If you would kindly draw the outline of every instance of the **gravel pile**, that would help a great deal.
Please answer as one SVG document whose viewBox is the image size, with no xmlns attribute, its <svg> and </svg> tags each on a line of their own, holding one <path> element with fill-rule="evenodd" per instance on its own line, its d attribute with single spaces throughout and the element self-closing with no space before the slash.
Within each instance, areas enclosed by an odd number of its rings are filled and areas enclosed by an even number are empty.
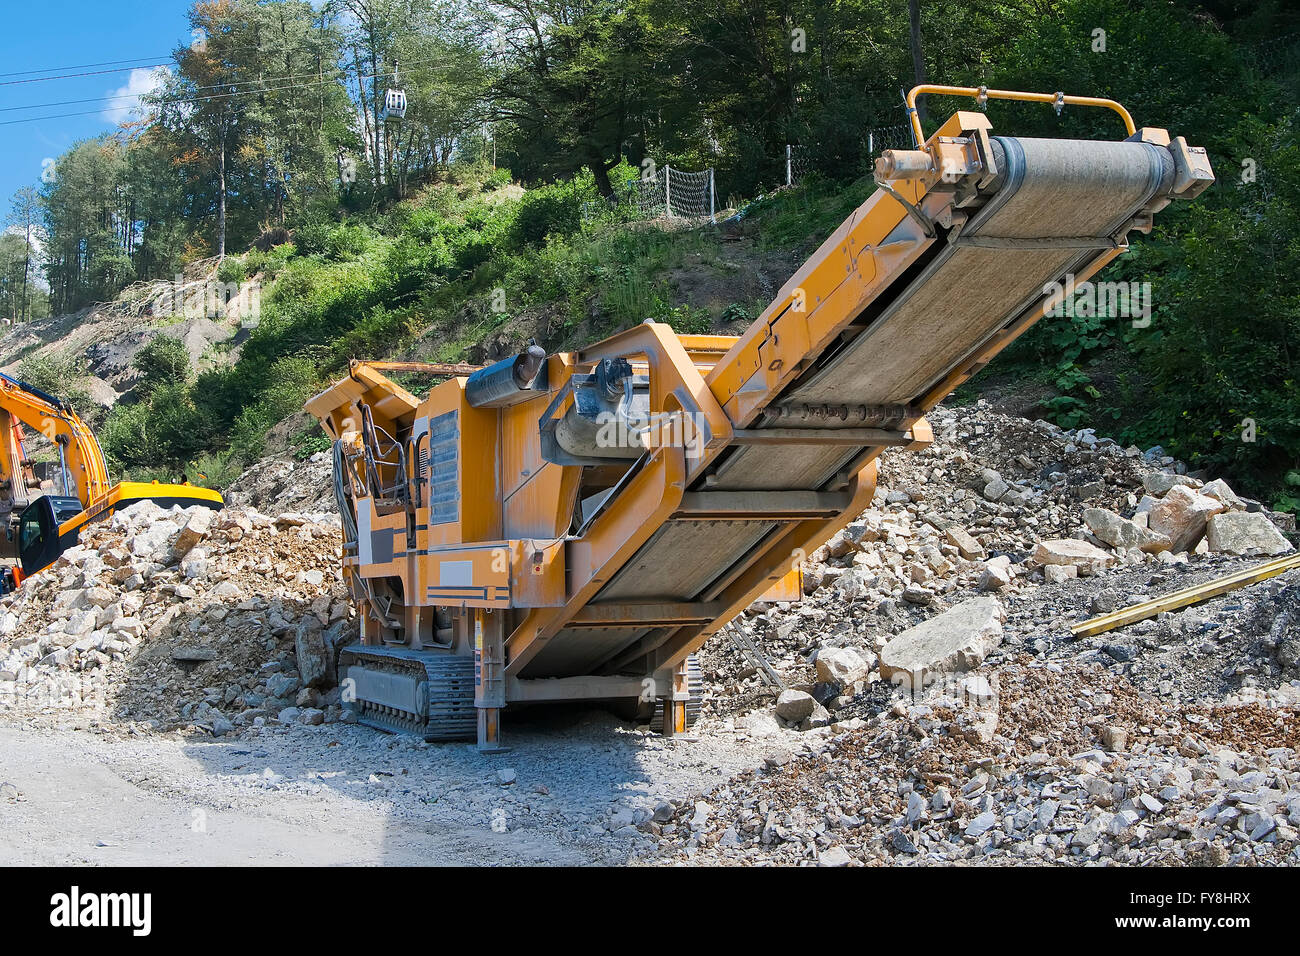
<svg viewBox="0 0 1300 956">
<path fill-rule="evenodd" d="M 1091 638 L 1074 638 L 1071 624 L 1294 551 L 1295 520 L 1242 497 L 1210 475 L 1193 475 L 1158 449 L 1123 448 L 1092 433 L 1001 416 L 977 405 L 932 413 L 937 441 L 923 453 L 886 454 L 874 506 L 803 562 L 806 598 L 801 604 L 754 605 L 702 649 L 706 705 L 693 742 L 663 741 L 600 716 L 588 737 L 609 742 L 598 789 L 621 795 L 597 816 L 574 805 L 564 815 L 593 840 L 614 840 L 641 861 L 844 865 L 883 863 L 1296 863 L 1300 807 L 1300 571 Z M 307 751 L 352 718 L 340 705 L 334 653 L 357 629 L 339 571 L 339 524 L 329 499 L 329 461 L 321 454 L 303 462 L 265 461 L 241 476 L 223 513 L 138 505 L 88 529 L 81 545 L 0 603 L 0 720 L 139 736 L 154 732 L 299 740 Z M 640 779 L 636 767 L 685 746 L 698 748 L 699 774 L 673 788 Z M 534 746 L 549 738 L 522 714 L 511 718 Z"/>
<path fill-rule="evenodd" d="M 166 730 L 190 728 L 219 735 L 268 721 L 326 722 L 344 718 L 332 680 L 333 648 L 351 639 L 355 629 L 337 563 L 340 541 L 337 515 L 286 513 L 271 517 L 252 510 L 164 509 L 144 501 L 85 531 L 82 543 L 0 602 L 0 715 L 78 725 L 96 721 Z"/>
<path fill-rule="evenodd" d="M 970 702 L 943 693 L 916 700 L 900 699 L 885 713 L 798 735 L 771 728 L 772 749 L 759 768 L 740 774 L 693 802 L 664 803 L 641 827 L 657 838 L 665 862 L 847 865 L 952 863 L 1017 864 L 1038 862 L 1185 865 L 1300 863 L 1297 830 L 1300 825 L 1300 727 L 1292 710 L 1255 704 L 1174 707 L 1154 700 L 1097 664 L 1060 665 L 1021 657 L 992 672 L 986 682 L 996 686 L 991 734 Z M 743 725 L 752 735 L 760 726 L 752 719 Z"/>
<path fill-rule="evenodd" d="M 332 456 L 327 452 L 318 452 L 302 461 L 275 457 L 264 459 L 252 465 L 235 480 L 224 495 L 230 505 L 276 514 L 283 512 L 332 512 L 336 510 L 332 488 Z"/>
</svg>

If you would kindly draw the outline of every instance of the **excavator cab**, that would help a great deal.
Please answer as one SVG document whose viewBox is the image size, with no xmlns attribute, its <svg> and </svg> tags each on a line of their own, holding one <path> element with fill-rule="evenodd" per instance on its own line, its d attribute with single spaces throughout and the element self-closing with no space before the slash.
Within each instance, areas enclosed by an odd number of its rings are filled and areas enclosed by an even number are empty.
<svg viewBox="0 0 1300 956">
<path fill-rule="evenodd" d="M 38 499 L 26 508 L 19 519 L 19 531 L 18 552 L 24 577 L 37 573 L 54 562 L 68 546 L 61 541 L 60 528 L 65 523 L 83 512 L 83 506 L 80 500 L 74 497 L 60 497 L 46 496 Z M 75 544 L 77 533 L 73 530 L 71 543 Z"/>
</svg>

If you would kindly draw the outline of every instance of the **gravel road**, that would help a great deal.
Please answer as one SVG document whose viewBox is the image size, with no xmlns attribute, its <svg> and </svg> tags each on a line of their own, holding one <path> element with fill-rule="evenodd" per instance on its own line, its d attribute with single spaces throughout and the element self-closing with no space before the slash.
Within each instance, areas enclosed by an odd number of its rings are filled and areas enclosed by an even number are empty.
<svg viewBox="0 0 1300 956">
<path fill-rule="evenodd" d="M 630 825 L 630 812 L 664 800 L 691 798 L 739 770 L 760 764 L 765 745 L 731 733 L 671 741 L 629 731 L 606 715 L 588 712 L 544 716 L 518 728 L 509 753 L 485 756 L 462 744 L 430 745 L 347 725 L 277 729 L 231 741 L 173 734 L 139 736 L 18 726 L 0 727 L 0 865 L 464 864 L 469 865 L 552 864 L 575 865 L 635 862 L 652 852 L 654 843 Z M 516 783 L 502 785 L 512 770 Z"/>
</svg>

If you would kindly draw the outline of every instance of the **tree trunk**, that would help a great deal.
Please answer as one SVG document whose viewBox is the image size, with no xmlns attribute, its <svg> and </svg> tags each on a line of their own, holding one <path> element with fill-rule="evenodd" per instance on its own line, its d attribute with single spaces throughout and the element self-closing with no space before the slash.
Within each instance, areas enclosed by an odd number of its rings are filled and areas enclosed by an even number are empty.
<svg viewBox="0 0 1300 956">
<path fill-rule="evenodd" d="M 614 199 L 614 191 L 608 175 L 608 171 L 603 160 L 599 158 L 593 158 L 587 163 L 593 174 L 598 191 L 602 198 L 609 200 Z"/>
<path fill-rule="evenodd" d="M 226 152 L 224 137 L 219 147 L 218 158 L 218 173 L 219 195 L 217 226 L 217 257 L 224 259 L 226 252 L 227 211 Z"/>
<path fill-rule="evenodd" d="M 26 243 L 24 261 L 24 266 L 22 284 L 22 297 L 20 309 L 20 322 L 27 322 L 28 286 L 31 255 L 31 245 L 29 237 Z"/>
<path fill-rule="evenodd" d="M 920 0 L 909 0 L 908 4 L 910 27 L 910 42 L 913 65 L 915 85 L 924 85 L 926 81 L 926 74 L 922 43 L 920 11 Z M 917 104 L 917 112 L 922 123 L 926 122 L 927 116 L 924 104 L 924 97 L 918 97 Z"/>
</svg>

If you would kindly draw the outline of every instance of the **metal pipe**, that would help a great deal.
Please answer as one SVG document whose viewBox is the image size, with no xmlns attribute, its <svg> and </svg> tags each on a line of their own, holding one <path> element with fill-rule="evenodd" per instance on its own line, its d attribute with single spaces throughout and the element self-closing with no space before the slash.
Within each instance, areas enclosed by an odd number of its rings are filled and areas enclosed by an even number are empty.
<svg viewBox="0 0 1300 956">
<path fill-rule="evenodd" d="M 473 408 L 492 408 L 508 406 L 528 397 L 531 384 L 541 371 L 546 358 L 545 350 L 532 343 L 525 351 L 514 357 L 505 359 L 472 374 L 467 381 L 465 389 L 466 399 Z"/>
<path fill-rule="evenodd" d="M 1135 123 L 1126 108 L 1116 101 L 1102 98 L 1067 95 L 1060 93 L 1051 94 L 989 89 L 985 87 L 961 87 L 937 85 L 922 85 L 914 87 L 905 97 L 915 140 L 919 144 L 925 140 L 919 117 L 916 111 L 916 100 L 919 95 L 932 94 L 960 96 L 967 96 L 982 102 L 987 99 L 997 99 L 1044 103 L 1059 108 L 1064 105 L 1095 107 L 1110 109 L 1120 115 L 1130 136 L 1136 132 Z"/>
<path fill-rule="evenodd" d="M 933 160 L 930 154 L 922 150 L 891 150 L 886 150 L 875 160 L 875 173 L 878 178 L 894 180 L 919 178 L 931 172 Z"/>
</svg>

